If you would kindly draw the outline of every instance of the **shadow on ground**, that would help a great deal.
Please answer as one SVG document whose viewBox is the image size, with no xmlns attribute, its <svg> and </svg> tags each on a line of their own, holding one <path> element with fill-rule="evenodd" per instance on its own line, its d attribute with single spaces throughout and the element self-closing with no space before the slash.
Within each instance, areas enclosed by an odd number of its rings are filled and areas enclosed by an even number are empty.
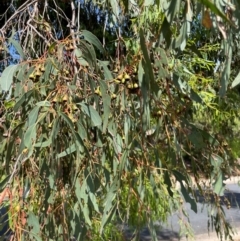
<svg viewBox="0 0 240 241">
<path fill-rule="evenodd" d="M 180 239 L 180 238 L 177 232 L 172 231 L 164 228 L 159 228 L 156 233 L 157 233 L 158 240 L 165 241 L 175 241 Z M 152 241 L 152 238 L 150 233 L 148 229 L 149 228 L 144 228 L 140 233 L 139 238 L 135 239 L 137 241 Z M 133 232 L 132 230 L 125 227 L 124 234 L 126 241 L 129 241 L 133 239 Z"/>
</svg>

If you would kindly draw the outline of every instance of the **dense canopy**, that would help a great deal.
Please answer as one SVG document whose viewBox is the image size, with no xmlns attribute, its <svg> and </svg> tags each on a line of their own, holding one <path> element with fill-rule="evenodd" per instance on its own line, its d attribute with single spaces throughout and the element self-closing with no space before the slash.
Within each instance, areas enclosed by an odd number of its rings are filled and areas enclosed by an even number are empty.
<svg viewBox="0 0 240 241">
<path fill-rule="evenodd" d="M 208 227 L 213 226 L 221 239 L 231 238 L 232 230 L 224 215 L 223 206 L 230 207 L 227 198 L 221 198 L 224 194 L 225 180 L 236 173 L 238 167 L 236 161 L 239 154 L 239 90 L 240 76 L 238 68 L 239 58 L 239 38 L 240 2 L 236 0 L 195 1 L 189 0 L 102 0 L 96 1 L 52 0 L 2 1 L 0 12 L 0 88 L 1 92 L 0 107 L 0 205 L 7 205 L 10 228 L 15 231 L 14 240 L 125 240 L 121 224 L 128 225 L 134 230 L 132 240 L 139 240 L 139 232 L 147 225 L 153 240 L 157 240 L 154 222 L 158 220 L 164 223 L 172 212 L 178 211 L 183 235 L 192 236 L 184 206 L 185 202 L 190 203 L 191 209 L 197 213 L 197 195 L 201 195 L 209 207 L 209 220 Z"/>
</svg>

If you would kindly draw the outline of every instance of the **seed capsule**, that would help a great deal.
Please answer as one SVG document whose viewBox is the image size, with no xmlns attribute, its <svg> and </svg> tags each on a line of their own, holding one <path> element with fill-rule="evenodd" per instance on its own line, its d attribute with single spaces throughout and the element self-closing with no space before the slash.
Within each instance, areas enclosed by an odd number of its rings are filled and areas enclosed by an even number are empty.
<svg viewBox="0 0 240 241">
<path fill-rule="evenodd" d="M 67 94 L 64 95 L 62 100 L 64 101 L 62 102 L 67 102 L 68 100 L 69 99 Z"/>
<path fill-rule="evenodd" d="M 137 83 L 134 83 L 133 87 L 136 88 L 138 88 L 139 87 Z"/>
<path fill-rule="evenodd" d="M 121 83 L 124 84 L 125 84 L 126 80 L 125 78 L 122 78 Z"/>
<path fill-rule="evenodd" d="M 119 75 L 118 75 L 116 79 L 121 81 L 124 77 L 124 76 L 125 75 L 121 74 Z"/>
<path fill-rule="evenodd" d="M 34 73 L 32 73 L 29 75 L 29 79 L 33 80 L 34 78 L 35 80 L 35 76 Z"/>
<path fill-rule="evenodd" d="M 72 110 L 77 111 L 78 111 L 78 109 L 77 105 L 73 104 L 72 106 Z"/>
<path fill-rule="evenodd" d="M 132 89 L 133 88 L 133 84 L 131 83 L 130 82 L 127 86 L 127 88 Z"/>
<path fill-rule="evenodd" d="M 70 45 L 68 50 L 74 50 L 74 46 L 72 44 Z"/>
<path fill-rule="evenodd" d="M 121 83 L 121 81 L 117 79 L 114 79 L 114 82 L 118 83 L 117 84 Z"/>
<path fill-rule="evenodd" d="M 100 96 L 102 96 L 100 89 L 100 87 L 98 86 L 95 91 L 94 93 Z"/>
<path fill-rule="evenodd" d="M 57 96 L 55 96 L 52 101 L 54 103 L 60 102 L 59 101 L 59 97 Z"/>
<path fill-rule="evenodd" d="M 39 77 L 43 74 L 39 71 L 40 70 L 36 71 L 35 76 L 38 77 Z"/>
<path fill-rule="evenodd" d="M 126 81 L 130 80 L 130 76 L 126 73 L 124 74 L 124 78 Z"/>
<path fill-rule="evenodd" d="M 42 72 L 46 71 L 45 70 L 45 66 L 43 65 L 41 65 L 40 70 Z"/>
<path fill-rule="evenodd" d="M 111 96 L 111 99 L 116 99 L 116 94 L 113 93 Z"/>
</svg>

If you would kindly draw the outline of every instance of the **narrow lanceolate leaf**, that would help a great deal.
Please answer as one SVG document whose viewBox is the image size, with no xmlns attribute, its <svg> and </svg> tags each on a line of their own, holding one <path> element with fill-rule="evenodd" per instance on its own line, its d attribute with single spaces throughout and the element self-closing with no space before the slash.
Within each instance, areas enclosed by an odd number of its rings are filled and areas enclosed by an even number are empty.
<svg viewBox="0 0 240 241">
<path fill-rule="evenodd" d="M 218 155 L 215 154 L 211 156 L 210 160 L 213 167 L 213 172 L 212 170 L 211 178 L 213 182 L 213 188 L 214 192 L 218 195 L 223 196 L 224 194 L 225 187 L 223 174 L 221 169 L 222 167 L 223 159 Z"/>
<path fill-rule="evenodd" d="M 86 182 L 85 180 L 80 187 L 80 181 L 77 179 L 75 183 L 75 192 L 79 203 L 81 208 L 82 214 L 83 212 L 84 219 L 89 226 L 91 226 L 92 222 L 91 223 L 90 217 L 89 206 L 87 205 L 88 201 L 88 192 Z M 84 202 L 85 205 L 81 204 Z"/>
<path fill-rule="evenodd" d="M 57 155 L 58 158 L 64 157 L 76 151 L 76 146 L 77 145 L 73 144 L 71 146 L 66 149 L 66 150 L 62 152 Z"/>
<path fill-rule="evenodd" d="M 35 142 L 36 138 L 36 124 L 34 124 L 29 127 L 28 128 L 24 136 L 24 141 L 25 147 L 29 149 Z"/>
<path fill-rule="evenodd" d="M 146 7 L 154 4 L 154 0 L 145 0 L 144 3 L 145 8 Z"/>
<path fill-rule="evenodd" d="M 85 103 L 80 103 L 81 106 L 83 111 L 89 116 L 92 122 L 93 126 L 98 126 L 102 124 L 102 120 L 98 113 L 92 106 L 84 104 Z"/>
<path fill-rule="evenodd" d="M 145 64 L 144 62 L 143 67 L 144 69 L 148 74 L 150 85 L 152 92 L 158 93 L 158 86 L 155 81 L 152 67 L 148 52 L 147 47 L 145 42 L 144 33 L 142 29 L 140 31 L 140 43 L 143 54 L 145 60 Z"/>
<path fill-rule="evenodd" d="M 35 104 L 38 106 L 41 107 L 51 107 L 51 103 L 48 101 L 41 101 Z"/>
<path fill-rule="evenodd" d="M 38 234 L 40 231 L 40 226 L 38 217 L 32 212 L 30 212 L 32 211 L 28 212 L 28 225 L 32 227 L 32 231 L 34 234 Z"/>
<path fill-rule="evenodd" d="M 100 89 L 102 94 L 103 104 L 103 108 L 104 112 L 103 117 L 103 133 L 105 133 L 107 128 L 110 112 L 111 101 L 111 97 L 107 94 L 107 86 L 105 82 L 104 81 L 100 81 Z"/>
<path fill-rule="evenodd" d="M 100 51 L 103 53 L 105 52 L 105 51 L 99 39 L 93 34 L 89 31 L 85 30 L 82 30 L 81 33 L 85 40 L 92 44 L 93 45 Z"/>
<path fill-rule="evenodd" d="M 240 71 L 237 76 L 235 78 L 231 85 L 231 88 L 233 88 L 237 86 L 238 84 L 239 86 L 240 80 Z"/>
<path fill-rule="evenodd" d="M 0 86 L 2 91 L 7 92 L 8 92 L 7 99 L 10 98 L 12 89 L 13 78 L 16 70 L 18 67 L 18 65 L 11 65 L 4 69 L 4 70 L 0 78 Z"/>
<path fill-rule="evenodd" d="M 118 19 L 119 16 L 119 8 L 118 1 L 114 0 L 110 0 L 110 5 L 111 3 L 112 10 L 114 14 Z"/>
<path fill-rule="evenodd" d="M 113 78 L 112 74 L 108 67 L 109 61 L 99 61 L 100 66 L 103 68 L 103 72 L 105 80 L 112 80 Z"/>
<path fill-rule="evenodd" d="M 24 106 L 23 104 L 28 101 L 31 96 L 33 95 L 34 91 L 35 90 L 31 90 L 26 93 L 22 95 L 22 96 L 15 105 L 13 109 L 16 113 L 18 111 L 20 107 Z"/>
<path fill-rule="evenodd" d="M 30 112 L 28 118 L 28 126 L 30 126 L 36 123 L 36 119 L 37 120 L 40 107 L 39 106 L 35 106 Z"/>
<path fill-rule="evenodd" d="M 99 207 L 98 209 L 97 199 L 95 195 L 93 194 L 95 193 L 89 192 L 89 197 L 95 210 L 95 211 L 99 213 Z"/>
<path fill-rule="evenodd" d="M 2 192 L 7 185 L 9 180 L 10 180 L 11 175 L 9 175 L 3 179 L 0 183 L 0 192 Z"/>
<path fill-rule="evenodd" d="M 78 147 L 80 151 L 86 153 L 84 154 L 89 155 L 89 153 L 86 147 L 85 146 L 83 141 L 80 136 L 76 131 L 74 128 L 74 125 L 70 118 L 64 113 L 60 112 L 59 113 L 59 114 L 70 128 L 72 133 L 74 137 L 77 142 L 76 142 Z"/>
<path fill-rule="evenodd" d="M 15 48 L 22 59 L 25 60 L 25 58 L 26 60 L 25 55 L 22 48 L 19 43 L 20 42 L 15 41 L 17 40 L 12 39 L 11 38 L 9 42 L 12 43 L 12 44 Z"/>
<path fill-rule="evenodd" d="M 188 186 L 188 179 L 178 171 L 175 171 L 174 169 L 173 173 L 177 181 L 180 183 L 181 187 L 181 191 L 184 198 L 186 202 L 190 203 L 192 211 L 193 210 L 196 214 L 197 212 L 197 205 L 195 200 L 191 197 L 190 198 L 189 192 L 186 188 L 184 183 L 186 183 Z"/>
<path fill-rule="evenodd" d="M 157 51 L 160 57 L 160 61 L 162 64 L 166 64 L 167 66 L 168 62 L 168 61 L 166 53 L 164 49 L 160 48 L 158 48 Z"/>
<path fill-rule="evenodd" d="M 52 140 L 50 137 L 47 141 L 39 142 L 34 145 L 34 147 L 38 147 L 43 148 L 51 145 L 52 144 Z"/>
<path fill-rule="evenodd" d="M 173 21 L 175 16 L 178 12 L 180 8 L 181 1 L 179 0 L 174 0 L 176 1 L 171 1 L 167 3 L 167 1 L 163 1 L 163 8 L 166 8 L 167 12 L 166 10 L 166 16 L 169 23 L 173 23 L 171 22 Z"/>
<path fill-rule="evenodd" d="M 118 190 L 119 188 L 119 184 L 120 180 L 117 178 L 115 178 L 107 194 L 104 204 L 105 208 L 104 206 L 103 216 L 101 222 L 100 234 L 101 232 L 102 234 L 103 229 L 106 224 L 111 218 L 114 213 L 114 211 L 116 208 L 116 204 L 117 203 L 113 204 Z"/>
<path fill-rule="evenodd" d="M 230 40 L 225 40 L 224 46 L 225 50 L 224 50 L 227 55 L 226 62 L 225 60 L 224 67 L 221 78 L 221 86 L 219 92 L 220 96 L 223 97 L 225 96 L 228 86 L 228 82 L 230 77 L 231 70 L 232 56 L 233 52 L 232 43 L 231 44 Z"/>
<path fill-rule="evenodd" d="M 220 169 L 219 173 L 216 174 L 214 183 L 213 184 L 213 190 L 217 195 L 222 196 L 224 195 L 225 187 L 225 185 L 223 181 L 223 175 L 221 170 Z"/>
</svg>

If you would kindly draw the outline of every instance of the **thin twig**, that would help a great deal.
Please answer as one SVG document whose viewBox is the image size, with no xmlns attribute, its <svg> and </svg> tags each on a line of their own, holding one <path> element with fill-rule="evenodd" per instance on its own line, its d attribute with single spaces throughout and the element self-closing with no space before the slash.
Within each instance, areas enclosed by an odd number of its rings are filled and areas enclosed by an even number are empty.
<svg viewBox="0 0 240 241">
<path fill-rule="evenodd" d="M 18 167 L 19 165 L 24 163 L 28 158 L 29 157 L 26 157 L 22 159 L 23 154 L 21 153 L 18 157 L 14 165 L 12 173 L 7 183 L 7 187 L 8 186 L 12 183 L 12 181 L 15 175 L 18 171 L 19 169 Z"/>
<path fill-rule="evenodd" d="M 7 20 L 9 21 L 6 21 L 4 25 L 0 30 L 0 31 L 4 37 L 3 32 L 4 34 L 4 29 L 6 29 L 7 25 L 14 19 L 16 19 L 16 16 L 20 13 L 27 9 L 28 7 L 37 2 L 39 1 L 37 0 L 30 0 L 26 1 L 23 5 L 19 7 L 17 11 Z"/>
<path fill-rule="evenodd" d="M 78 0 L 78 17 L 77 21 L 78 23 L 77 32 L 81 31 L 80 30 L 80 0 Z"/>
</svg>

